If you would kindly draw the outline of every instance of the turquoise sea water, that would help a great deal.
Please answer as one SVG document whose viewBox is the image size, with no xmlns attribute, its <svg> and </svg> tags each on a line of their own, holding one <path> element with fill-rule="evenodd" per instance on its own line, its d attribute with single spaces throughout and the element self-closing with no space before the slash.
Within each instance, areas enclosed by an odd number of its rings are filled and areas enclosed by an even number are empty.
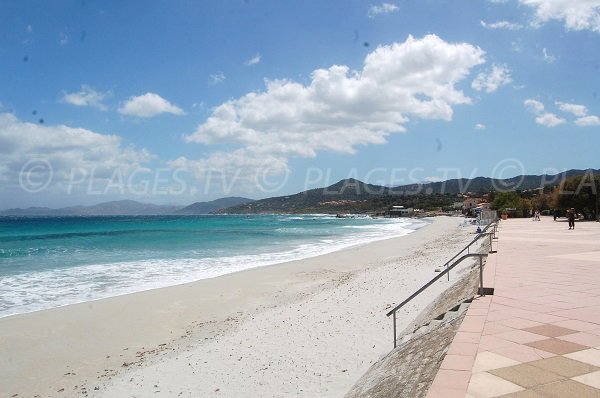
<svg viewBox="0 0 600 398">
<path fill-rule="evenodd" d="M 165 216 L 30 218 L 0 218 L 0 317 L 93 300 L 213 277 L 245 269 L 310 257 L 355 245 L 407 234 L 425 225 L 425 221 L 405 219 L 337 218 L 327 215 L 264 215 L 258 216 Z"/>
</svg>

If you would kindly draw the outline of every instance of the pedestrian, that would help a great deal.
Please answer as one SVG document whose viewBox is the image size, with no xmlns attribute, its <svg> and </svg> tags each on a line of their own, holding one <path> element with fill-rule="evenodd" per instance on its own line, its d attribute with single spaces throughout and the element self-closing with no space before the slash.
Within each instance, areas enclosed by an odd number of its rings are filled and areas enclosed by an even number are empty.
<svg viewBox="0 0 600 398">
<path fill-rule="evenodd" d="M 576 213 L 574 208 L 570 208 L 572 209 L 568 210 L 567 217 L 568 217 L 569 229 L 575 229 L 575 219 Z"/>
</svg>

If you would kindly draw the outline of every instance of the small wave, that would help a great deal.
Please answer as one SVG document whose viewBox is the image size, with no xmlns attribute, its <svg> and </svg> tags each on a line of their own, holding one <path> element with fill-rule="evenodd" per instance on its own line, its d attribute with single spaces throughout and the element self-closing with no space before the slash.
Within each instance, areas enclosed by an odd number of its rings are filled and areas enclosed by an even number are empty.
<svg viewBox="0 0 600 398">
<path fill-rule="evenodd" d="M 247 269 L 276 264 L 312 257 L 337 251 L 349 247 L 389 238 L 406 235 L 428 223 L 423 221 L 413 222 L 381 220 L 374 224 L 364 225 L 354 225 L 344 234 L 320 238 L 311 234 L 311 241 L 304 241 L 287 248 L 280 247 L 279 251 L 218 257 L 157 259 L 128 261 L 117 261 L 108 263 L 59 268 L 49 270 L 11 274 L 0 278 L 0 317 L 29 312 L 105 298 L 211 278 Z"/>
</svg>

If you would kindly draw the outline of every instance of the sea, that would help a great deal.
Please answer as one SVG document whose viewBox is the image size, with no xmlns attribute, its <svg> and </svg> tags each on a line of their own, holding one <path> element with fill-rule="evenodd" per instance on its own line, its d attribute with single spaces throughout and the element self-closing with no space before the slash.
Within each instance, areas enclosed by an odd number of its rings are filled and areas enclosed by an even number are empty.
<svg viewBox="0 0 600 398">
<path fill-rule="evenodd" d="M 348 216 L 340 218 L 330 215 L 313 214 L 309 215 L 132 216 L 88 217 L 0 217 L 0 318 L 14 315 L 211 278 L 247 269 L 312 257 L 379 240 L 406 235 L 426 225 L 428 221 L 408 218 L 394 219 Z"/>
</svg>

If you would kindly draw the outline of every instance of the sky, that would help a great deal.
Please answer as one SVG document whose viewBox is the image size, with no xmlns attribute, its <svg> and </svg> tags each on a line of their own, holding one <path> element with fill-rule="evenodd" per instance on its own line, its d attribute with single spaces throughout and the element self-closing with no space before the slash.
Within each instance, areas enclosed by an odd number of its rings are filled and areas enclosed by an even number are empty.
<svg viewBox="0 0 600 398">
<path fill-rule="evenodd" d="M 600 78 L 600 0 L 527 0 L 269 1 L 265 0 L 173 1 L 0 1 L 0 208 L 39 206 L 59 207 L 124 199 L 180 205 L 228 196 L 242 196 L 258 199 L 327 186 L 347 177 L 386 186 L 480 176 L 506 178 L 522 174 L 553 174 L 569 169 L 600 168 Z"/>
</svg>

